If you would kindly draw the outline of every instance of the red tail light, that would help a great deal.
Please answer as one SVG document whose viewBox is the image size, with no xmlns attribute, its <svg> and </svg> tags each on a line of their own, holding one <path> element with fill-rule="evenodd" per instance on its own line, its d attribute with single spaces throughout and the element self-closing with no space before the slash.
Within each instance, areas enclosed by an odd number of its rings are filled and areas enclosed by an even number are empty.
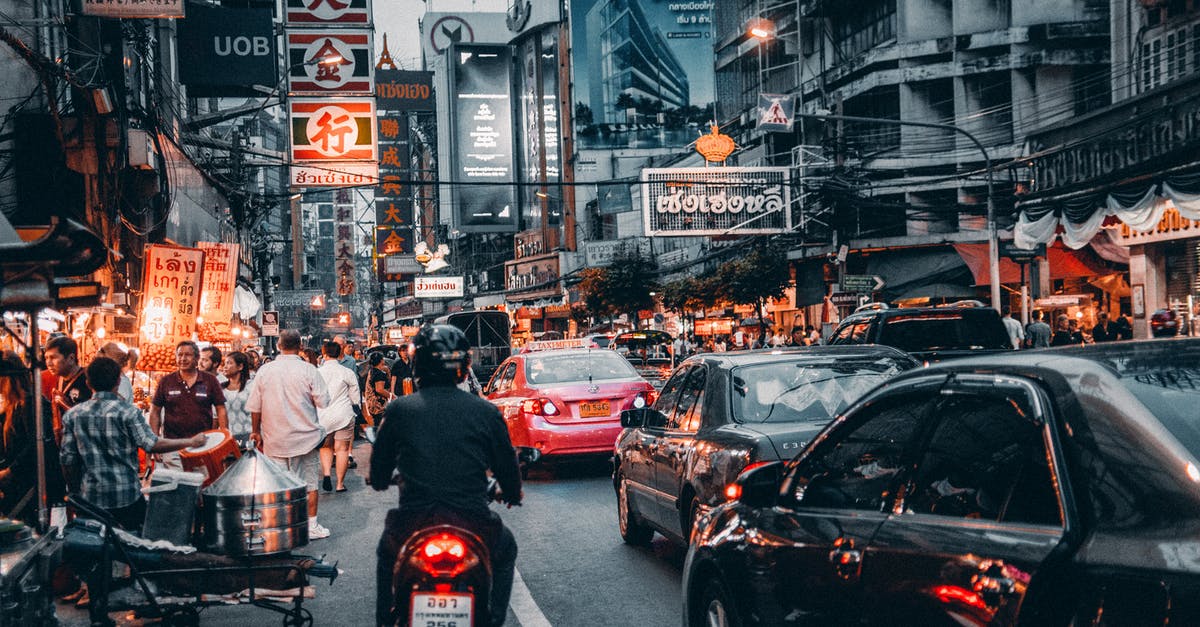
<svg viewBox="0 0 1200 627">
<path fill-rule="evenodd" d="M 523 412 L 527 414 L 546 416 L 557 416 L 560 412 L 556 405 L 550 399 L 544 398 L 538 399 L 528 399 L 523 401 L 521 407 Z"/>
<path fill-rule="evenodd" d="M 637 393 L 630 402 L 628 408 L 631 409 L 638 409 L 651 406 L 657 399 L 658 395 L 657 391 L 652 390 L 650 391 L 642 391 Z"/>
<path fill-rule="evenodd" d="M 418 551 L 420 561 L 425 571 L 435 576 L 454 576 L 463 570 L 470 555 L 465 541 L 457 536 L 449 533 L 441 533 L 425 541 Z"/>
<path fill-rule="evenodd" d="M 736 481 L 729 484 L 724 488 L 724 495 L 727 501 L 735 501 L 741 498 L 742 490 L 742 485 Z M 738 480 L 743 475 L 754 469 L 773 462 L 769 461 L 760 461 L 747 465 L 739 474 Z"/>
</svg>

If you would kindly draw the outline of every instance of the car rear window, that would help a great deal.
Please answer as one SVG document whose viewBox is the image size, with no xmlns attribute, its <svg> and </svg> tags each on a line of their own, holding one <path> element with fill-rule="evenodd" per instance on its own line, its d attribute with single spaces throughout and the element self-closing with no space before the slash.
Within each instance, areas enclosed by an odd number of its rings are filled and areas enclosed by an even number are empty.
<svg viewBox="0 0 1200 627">
<path fill-rule="evenodd" d="M 745 423 L 770 423 L 830 420 L 878 384 L 906 369 L 906 365 L 891 358 L 881 358 L 873 360 L 863 360 L 775 362 L 738 367 L 731 370 L 733 419 Z"/>
<path fill-rule="evenodd" d="M 908 352 L 938 350 L 1011 349 L 1011 342 L 998 318 L 947 311 L 947 313 L 903 315 L 885 317 L 879 343 L 895 347 Z"/>
<path fill-rule="evenodd" d="M 638 378 L 638 374 L 628 362 L 613 352 L 600 350 L 584 353 L 552 354 L 533 355 L 526 358 L 525 369 L 527 381 L 533 385 L 542 385 L 591 382 L 630 378 Z"/>
<path fill-rule="evenodd" d="M 1200 457 L 1200 411 L 1196 411 L 1200 404 L 1200 365 L 1170 362 L 1153 365 L 1146 364 L 1136 371 L 1122 373 L 1121 382 L 1163 425 L 1185 447 L 1196 457 Z"/>
</svg>

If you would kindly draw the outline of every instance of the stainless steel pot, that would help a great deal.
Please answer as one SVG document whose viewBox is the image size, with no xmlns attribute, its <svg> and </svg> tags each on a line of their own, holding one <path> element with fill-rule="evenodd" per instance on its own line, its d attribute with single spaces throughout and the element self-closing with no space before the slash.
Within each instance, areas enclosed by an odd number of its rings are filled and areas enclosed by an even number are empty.
<svg viewBox="0 0 1200 627">
<path fill-rule="evenodd" d="M 204 544 L 210 551 L 228 555 L 262 555 L 285 552 L 308 543 L 307 487 L 300 479 L 258 452 L 252 450 L 247 452 L 214 482 L 202 490 Z"/>
</svg>

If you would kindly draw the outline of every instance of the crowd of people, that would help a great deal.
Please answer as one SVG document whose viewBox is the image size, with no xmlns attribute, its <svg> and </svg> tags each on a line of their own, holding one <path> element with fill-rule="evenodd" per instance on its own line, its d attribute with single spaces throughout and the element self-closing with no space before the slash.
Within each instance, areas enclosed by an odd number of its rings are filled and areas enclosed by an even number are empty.
<svg viewBox="0 0 1200 627">
<path fill-rule="evenodd" d="M 720 352 L 817 345 L 823 343 L 819 330 L 810 324 L 806 326 L 793 326 L 788 334 L 783 327 L 767 328 L 766 333 L 759 335 L 757 327 L 746 327 L 739 329 L 728 335 L 713 335 L 702 338 L 695 335 L 680 336 L 674 341 L 673 348 L 677 357 L 681 358 L 703 352 Z"/>
<path fill-rule="evenodd" d="M 1110 320 L 1107 312 L 1098 312 L 1097 323 L 1088 330 L 1081 328 L 1078 320 L 1062 313 L 1055 316 L 1053 327 L 1047 322 L 1045 312 L 1036 309 L 1032 314 L 1030 322 L 1024 326 L 1016 319 L 1013 311 L 1006 311 L 1003 321 L 1014 349 L 1031 348 L 1039 348 L 1109 342 L 1132 339 L 1133 335 L 1132 324 L 1123 313 L 1114 320 Z"/>
</svg>

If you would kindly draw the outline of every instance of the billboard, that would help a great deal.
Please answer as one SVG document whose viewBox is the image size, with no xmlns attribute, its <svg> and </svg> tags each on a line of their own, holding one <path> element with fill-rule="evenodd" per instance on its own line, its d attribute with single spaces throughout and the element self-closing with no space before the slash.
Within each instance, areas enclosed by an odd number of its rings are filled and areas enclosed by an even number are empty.
<svg viewBox="0 0 1200 627">
<path fill-rule="evenodd" d="M 377 69 L 375 74 L 377 110 L 386 111 L 434 111 L 436 107 L 433 86 L 433 72 L 423 71 L 388 70 Z"/>
<path fill-rule="evenodd" d="M 451 164 L 452 178 L 469 184 L 455 186 L 453 200 L 458 228 L 465 232 L 512 232 L 517 230 L 518 222 L 514 182 L 514 149 L 510 75 L 511 51 L 508 46 L 480 45 L 453 46 L 450 53 L 449 73 L 452 120 L 451 144 L 453 151 Z"/>
<path fill-rule="evenodd" d="M 296 98 L 288 101 L 291 140 L 292 184 L 300 186 L 333 186 L 373 184 L 377 178 L 376 122 L 373 98 L 308 99 Z"/>
<path fill-rule="evenodd" d="M 643 148 L 684 147 L 696 138 L 697 132 L 713 117 L 709 108 L 714 100 L 713 0 L 670 2 L 663 0 L 570 0 L 576 137 L 578 148 Z"/>
<path fill-rule="evenodd" d="M 158 0 L 154 1 L 146 0 L 82 0 L 83 15 L 110 18 L 185 18 L 184 0 Z"/>
<path fill-rule="evenodd" d="M 272 87 L 278 84 L 277 72 L 276 39 L 274 35 L 271 9 L 247 9 L 218 7 L 192 2 L 187 7 L 187 18 L 178 22 L 178 46 L 180 82 L 188 87 L 190 95 L 203 96 L 241 95 L 249 92 L 246 88 L 255 85 Z"/>
<path fill-rule="evenodd" d="M 289 93 L 318 95 L 333 94 L 373 94 L 374 81 L 372 56 L 374 49 L 371 30 L 303 30 L 287 32 L 287 37 Z M 323 62 L 329 58 L 338 58 L 337 62 Z"/>
<path fill-rule="evenodd" d="M 237 282 L 238 264 L 240 245 L 236 244 L 209 242 L 198 242 L 197 246 L 204 254 L 202 286 L 197 324 L 197 334 L 199 339 L 205 341 L 230 341 L 232 337 L 230 324 L 233 314 L 234 290 Z"/>
<path fill-rule="evenodd" d="M 733 234 L 742 235 L 778 234 L 790 231 L 792 227 L 790 204 L 790 169 L 785 167 L 710 167 L 706 168 L 647 168 L 642 171 L 643 218 L 646 234 L 652 236 L 709 236 Z"/>
<path fill-rule="evenodd" d="M 284 0 L 287 26 L 368 26 L 371 22 L 371 4 L 369 0 Z"/>
<path fill-rule="evenodd" d="M 419 276 L 415 278 L 413 295 L 418 298 L 462 298 L 464 289 L 464 276 L 447 276 L 443 277 L 429 276 Z"/>
</svg>

